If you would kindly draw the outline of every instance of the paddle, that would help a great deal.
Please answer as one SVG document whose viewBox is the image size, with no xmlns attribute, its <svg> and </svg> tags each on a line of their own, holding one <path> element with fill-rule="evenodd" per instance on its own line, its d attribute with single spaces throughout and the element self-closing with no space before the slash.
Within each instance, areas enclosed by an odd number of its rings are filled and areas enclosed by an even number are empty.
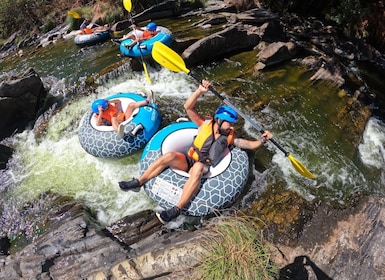
<svg viewBox="0 0 385 280">
<path fill-rule="evenodd" d="M 131 14 L 132 3 L 131 0 L 123 0 L 123 4 L 124 8 L 128 11 L 130 19 L 132 25 L 134 24 L 133 21 Z M 143 66 L 145 74 L 146 79 L 149 84 L 151 84 L 152 83 L 148 73 L 146 65 L 143 57 L 142 52 L 140 48 L 138 45 L 140 53 Z"/>
<path fill-rule="evenodd" d="M 187 69 L 183 60 L 178 54 L 164 44 L 160 42 L 155 42 L 153 46 L 152 53 L 153 59 L 166 68 L 177 73 L 182 71 L 189 75 L 201 84 L 201 80 L 196 77 Z M 311 179 L 315 179 L 317 177 L 309 171 L 297 160 L 288 152 L 280 145 L 273 139 L 270 139 L 271 142 L 289 158 L 292 164 L 297 171 L 303 176 Z M 210 85 L 209 90 L 212 92 L 226 104 L 232 108 L 247 121 L 261 133 L 264 133 L 264 130 L 260 126 L 234 106 L 230 101 L 225 98 L 219 93 Z"/>
<path fill-rule="evenodd" d="M 68 11 L 67 13 L 69 17 L 70 16 L 75 19 L 78 19 L 82 17 L 76 12 L 71 10 L 72 11 Z"/>
</svg>

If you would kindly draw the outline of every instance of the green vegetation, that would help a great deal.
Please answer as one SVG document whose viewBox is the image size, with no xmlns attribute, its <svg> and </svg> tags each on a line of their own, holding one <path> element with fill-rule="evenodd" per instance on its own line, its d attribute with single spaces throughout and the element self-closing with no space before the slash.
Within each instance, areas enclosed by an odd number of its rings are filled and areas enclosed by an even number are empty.
<svg viewBox="0 0 385 280">
<path fill-rule="evenodd" d="M 125 18 L 127 16 L 123 6 L 122 0 L 95 0 L 91 1 L 81 0 L 72 1 L 62 0 L 50 1 L 52 0 L 2 0 L 0 3 L 0 38 L 6 38 L 16 31 L 21 31 L 21 35 L 26 35 L 31 32 L 44 33 L 64 22 L 68 23 L 74 28 L 78 28 L 82 19 L 75 19 L 68 16 L 67 12 L 71 10 L 75 11 L 83 18 L 87 17 L 93 20 L 101 19 L 105 23 L 112 23 Z M 147 0 L 145 1 L 133 0 L 133 12 L 137 12 L 163 1 L 157 0 Z"/>
<path fill-rule="evenodd" d="M 371 12 L 368 3 L 361 0 L 321 1 L 317 0 L 301 1 L 297 0 L 293 1 L 278 0 L 262 0 L 261 2 L 267 7 L 280 14 L 291 12 L 302 14 L 305 16 L 312 16 L 322 17 L 333 22 L 338 26 L 341 26 L 345 35 L 350 36 L 354 36 L 360 38 L 367 36 L 367 19 Z"/>
<path fill-rule="evenodd" d="M 264 240 L 262 231 L 257 229 L 255 224 L 252 218 L 238 217 L 226 218 L 212 229 L 205 245 L 209 253 L 205 255 L 201 263 L 197 268 L 200 279 L 242 280 L 273 279 L 277 274 L 278 270 L 278 266 L 272 262 L 269 247 Z"/>
<path fill-rule="evenodd" d="M 21 31 L 24 36 L 32 31 L 41 33 L 45 33 L 54 27 L 66 21 L 70 24 L 73 29 L 78 28 L 80 19 L 75 19 L 67 17 L 68 10 L 74 10 L 80 14 L 82 18 L 88 17 L 94 20 L 100 19 L 105 23 L 112 23 L 122 19 L 127 15 L 123 7 L 122 0 L 95 0 L 91 1 L 81 0 L 72 1 L 60 0 L 55 1 L 47 0 L 2 0 L 0 3 L 0 38 L 6 38 L 16 31 Z M 325 1 L 321 2 L 313 0 L 307 2 L 295 1 L 288 2 L 281 0 L 277 1 L 273 0 L 262 0 L 266 7 L 270 8 L 276 12 L 283 13 L 293 11 L 307 11 L 308 15 L 315 13 L 328 19 L 343 27 L 345 34 L 362 38 L 368 36 L 365 23 L 364 17 L 370 13 L 369 9 L 364 7 L 359 0 L 340 0 L 336 4 L 332 1 Z M 137 13 L 151 6 L 162 2 L 162 0 L 132 0 L 133 13 Z"/>
<path fill-rule="evenodd" d="M 339 5 L 331 8 L 330 12 L 326 16 L 326 18 L 333 21 L 338 25 L 342 27 L 345 35 L 358 37 L 358 38 L 367 36 L 365 28 L 363 24 L 363 18 L 369 15 L 369 9 L 365 8 L 361 5 L 360 0 L 341 0 Z"/>
<path fill-rule="evenodd" d="M 0 2 L 0 36 L 3 38 L 11 34 L 16 31 L 20 31 L 25 34 L 33 30 L 46 29 L 52 26 L 56 26 L 59 19 L 63 20 L 63 15 L 65 19 L 64 11 L 66 10 L 65 6 L 61 7 L 60 2 L 45 0 L 4 0 Z"/>
</svg>

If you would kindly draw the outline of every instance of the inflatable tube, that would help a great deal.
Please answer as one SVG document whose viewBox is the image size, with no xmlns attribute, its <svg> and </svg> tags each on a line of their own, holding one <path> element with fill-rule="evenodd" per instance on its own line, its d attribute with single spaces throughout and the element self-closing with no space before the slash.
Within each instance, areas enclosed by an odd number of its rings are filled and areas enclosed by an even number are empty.
<svg viewBox="0 0 385 280">
<path fill-rule="evenodd" d="M 163 43 L 168 46 L 172 43 L 173 39 L 171 33 L 171 31 L 164 27 L 158 25 L 157 29 L 158 33 L 154 36 L 137 44 L 131 48 L 127 48 L 133 41 L 132 39 L 128 39 L 124 40 L 120 43 L 120 50 L 123 55 L 130 57 L 150 56 L 153 46 L 154 42 L 159 41 Z M 142 31 L 136 30 L 128 34 L 133 34 L 133 32 L 137 33 Z"/>
<path fill-rule="evenodd" d="M 143 148 L 160 127 L 161 117 L 156 104 L 149 104 L 149 105 L 141 107 L 135 110 L 132 118 L 123 122 L 125 125 L 125 136 L 122 138 L 118 136 L 111 126 L 96 126 L 96 120 L 95 115 L 90 108 L 83 117 L 80 123 L 78 134 L 79 140 L 82 147 L 86 152 L 94 156 L 104 158 L 119 158 L 127 156 L 134 153 Z M 135 93 L 121 93 L 107 97 L 106 99 L 121 99 L 123 111 L 131 101 L 141 101 L 147 99 L 143 96 Z M 130 132 L 136 127 L 140 125 L 143 127 L 137 131 L 135 135 L 127 134 Z"/>
<path fill-rule="evenodd" d="M 248 153 L 234 146 L 231 150 L 227 149 L 223 160 L 214 168 L 210 168 L 209 172 L 203 176 L 200 189 L 196 196 L 182 209 L 182 213 L 186 215 L 199 216 L 204 216 L 218 209 L 226 208 L 233 204 L 242 191 L 247 181 L 249 169 Z M 192 122 L 181 122 L 172 124 L 158 131 L 148 143 L 143 151 L 140 162 L 140 169 L 141 175 L 149 166 L 149 165 L 162 155 L 170 151 L 175 151 L 186 152 L 190 146 L 197 131 L 197 126 Z M 189 176 L 189 174 L 185 172 L 167 167 L 161 174 L 145 183 L 144 188 L 145 192 L 160 206 L 166 210 L 176 205 L 179 200 L 183 187 Z"/>
<path fill-rule="evenodd" d="M 79 34 L 75 36 L 74 41 L 76 45 L 81 46 L 88 46 L 96 44 L 100 42 L 102 42 L 110 38 L 110 34 L 109 30 L 104 31 L 90 34 Z"/>
</svg>

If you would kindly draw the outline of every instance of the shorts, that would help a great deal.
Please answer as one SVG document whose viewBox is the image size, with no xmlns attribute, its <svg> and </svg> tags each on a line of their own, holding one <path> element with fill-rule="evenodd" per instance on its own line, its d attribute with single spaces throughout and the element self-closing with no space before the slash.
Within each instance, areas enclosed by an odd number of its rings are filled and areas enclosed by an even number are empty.
<svg viewBox="0 0 385 280">
<path fill-rule="evenodd" d="M 125 114 L 123 112 L 119 112 L 115 114 L 116 119 L 120 122 L 126 121 L 125 120 Z"/>
<path fill-rule="evenodd" d="M 186 159 L 187 165 L 187 173 L 191 168 L 191 167 L 197 162 L 189 156 L 188 156 L 187 153 L 184 154 Z M 205 163 L 205 168 L 203 173 L 205 174 L 206 173 L 209 171 L 210 165 L 207 163 Z"/>
</svg>

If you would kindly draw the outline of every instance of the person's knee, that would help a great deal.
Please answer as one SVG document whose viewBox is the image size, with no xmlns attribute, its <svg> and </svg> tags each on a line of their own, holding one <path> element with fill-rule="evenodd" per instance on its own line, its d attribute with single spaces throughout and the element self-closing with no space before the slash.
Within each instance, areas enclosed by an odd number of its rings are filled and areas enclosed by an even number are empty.
<svg viewBox="0 0 385 280">
<path fill-rule="evenodd" d="M 178 157 L 176 152 L 168 152 L 163 155 L 163 159 L 164 161 L 169 163 L 170 162 L 171 162 L 177 159 Z"/>
<path fill-rule="evenodd" d="M 134 102 L 132 102 L 128 104 L 127 109 L 131 109 L 132 110 L 136 109 L 136 103 Z"/>
<path fill-rule="evenodd" d="M 200 176 L 205 173 L 206 165 L 205 165 L 201 163 L 195 163 L 191 168 L 189 172 L 191 176 Z M 206 173 L 208 171 L 207 169 Z"/>
<path fill-rule="evenodd" d="M 162 163 L 166 166 L 167 166 L 178 169 L 180 170 L 187 171 L 188 165 L 185 157 L 184 154 L 177 152 L 166 152 L 162 157 Z"/>
</svg>

